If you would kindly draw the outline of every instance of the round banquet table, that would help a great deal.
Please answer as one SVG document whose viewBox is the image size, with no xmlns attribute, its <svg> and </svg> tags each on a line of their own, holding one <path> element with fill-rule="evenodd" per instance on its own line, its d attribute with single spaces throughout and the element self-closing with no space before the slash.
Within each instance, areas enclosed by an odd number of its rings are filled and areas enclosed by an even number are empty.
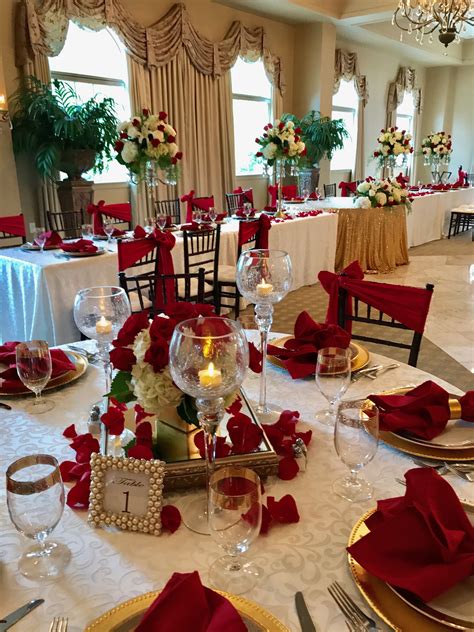
<svg viewBox="0 0 474 632">
<path fill-rule="evenodd" d="M 266 536 L 260 536 L 250 549 L 249 554 L 263 570 L 263 576 L 257 587 L 244 596 L 258 603 L 275 615 L 292 630 L 300 630 L 294 606 L 294 593 L 302 590 L 318 630 L 325 632 L 340 632 L 346 629 L 343 618 L 326 590 L 332 580 L 339 580 L 364 610 L 369 612 L 350 576 L 345 549 L 352 528 L 359 517 L 375 505 L 375 501 L 352 504 L 335 495 L 331 488 L 333 481 L 348 472 L 335 453 L 331 429 L 314 422 L 314 412 L 326 404 L 312 379 L 293 381 L 283 369 L 270 364 L 268 374 L 268 400 L 277 406 L 301 411 L 301 422 L 297 429 L 313 429 L 313 439 L 309 449 L 307 470 L 291 481 L 270 480 L 265 483 L 266 494 L 280 498 L 289 492 L 295 498 L 301 518 L 298 524 L 274 526 Z M 29 581 L 17 572 L 17 560 L 27 542 L 14 528 L 9 520 L 5 497 L 5 486 L 1 484 L 0 541 L 0 573 L 1 615 L 5 615 L 31 599 L 41 597 L 46 601 L 16 625 L 15 632 L 47 630 L 52 618 L 60 615 L 69 617 L 68 632 L 80 632 L 89 622 L 117 604 L 145 592 L 161 588 L 175 571 L 186 572 L 198 569 L 205 584 L 210 563 L 221 554 L 211 538 L 194 534 L 182 526 L 173 534 L 154 536 L 128 532 L 94 529 L 87 524 L 87 512 L 66 508 L 62 519 L 52 535 L 68 544 L 72 552 L 72 560 L 61 580 L 42 583 Z M 61 459 L 71 459 L 73 454 L 61 432 L 74 422 L 79 432 L 83 432 L 90 406 L 103 392 L 102 372 L 96 367 L 91 366 L 80 380 L 46 396 L 54 399 L 56 406 L 50 413 L 34 417 L 24 411 L 25 398 L 11 399 L 12 411 L 0 410 L 1 448 L 0 466 L 2 478 L 9 463 L 23 455 L 41 452 L 51 453 Z M 404 489 L 394 480 L 414 465 L 409 457 L 381 443 L 374 459 L 362 472 L 375 486 L 377 499 L 401 495 Z M 352 383 L 344 398 L 358 397 L 398 386 L 416 385 L 430 378 L 453 393 L 459 393 L 458 389 L 415 368 L 402 364 L 398 369 L 386 372 L 374 381 L 364 378 Z M 448 479 L 462 497 L 474 501 L 473 486 L 449 474 Z M 258 376 L 251 374 L 243 385 L 249 396 L 254 399 L 258 393 Z M 373 354 L 372 363 L 389 363 L 387 358 Z M 183 499 L 174 494 L 165 500 L 179 505 Z M 390 629 L 379 621 L 380 630 Z M 90 349 L 92 342 L 79 343 Z"/>
</svg>

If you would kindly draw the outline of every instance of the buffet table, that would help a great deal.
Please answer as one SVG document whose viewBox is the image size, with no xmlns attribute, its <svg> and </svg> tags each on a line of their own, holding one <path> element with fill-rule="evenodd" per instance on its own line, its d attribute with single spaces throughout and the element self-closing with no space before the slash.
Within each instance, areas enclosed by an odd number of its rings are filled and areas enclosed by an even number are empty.
<svg viewBox="0 0 474 632">
<path fill-rule="evenodd" d="M 245 596 L 266 608 L 293 631 L 300 630 L 294 606 L 294 593 L 300 589 L 303 593 L 320 632 L 339 632 L 346 629 L 343 618 L 326 590 L 331 581 L 338 580 L 365 611 L 370 612 L 351 578 L 345 549 L 351 529 L 364 512 L 375 505 L 375 500 L 360 504 L 352 504 L 335 495 L 331 487 L 334 480 L 347 471 L 334 452 L 332 430 L 314 422 L 314 412 L 326 404 L 311 379 L 292 381 L 285 371 L 270 364 L 268 379 L 268 400 L 275 405 L 301 411 L 301 429 L 313 428 L 313 439 L 309 449 L 307 470 L 288 483 L 277 479 L 265 482 L 265 493 L 279 499 L 288 492 L 294 496 L 301 519 L 298 524 L 274 526 L 267 536 L 260 536 L 252 545 L 248 554 L 264 571 L 258 586 Z M 129 532 L 97 530 L 88 525 L 86 512 L 67 509 L 53 535 L 67 544 L 72 551 L 72 560 L 62 580 L 40 583 L 29 581 L 16 572 L 17 559 L 27 543 L 11 524 L 5 502 L 5 486 L 0 486 L 0 543 L 2 571 L 0 575 L 1 614 L 6 614 L 32 598 L 42 597 L 46 602 L 17 624 L 14 632 L 36 632 L 47 629 L 54 616 L 69 616 L 69 632 L 81 632 L 87 623 L 119 603 L 148 591 L 161 588 L 174 571 L 185 572 L 197 569 L 206 583 L 209 564 L 221 554 L 211 538 L 190 532 L 182 525 L 175 534 L 164 534 L 159 537 Z M 76 382 L 46 396 L 54 399 L 56 406 L 51 413 L 35 418 L 24 411 L 25 398 L 11 399 L 13 411 L 0 411 L 2 442 L 1 476 L 11 461 L 24 455 L 41 452 L 53 454 L 60 460 L 72 457 L 72 452 L 62 434 L 65 427 L 74 422 L 79 432 L 83 432 L 90 405 L 100 397 L 103 391 L 102 375 L 98 368 L 90 365 L 86 375 Z M 395 479 L 414 466 L 409 457 L 381 443 L 375 458 L 362 472 L 375 485 L 377 498 L 403 495 L 403 488 Z M 460 392 L 455 387 L 412 367 L 403 365 L 373 380 L 362 379 L 352 384 L 344 397 L 351 398 L 407 384 L 417 385 L 430 377 L 453 394 Z M 462 497 L 474 501 L 474 487 L 449 474 L 447 478 Z M 258 376 L 248 376 L 244 386 L 250 397 L 258 397 Z M 179 506 L 184 498 L 173 495 L 166 500 Z M 372 363 L 388 363 L 388 359 L 374 354 Z M 381 631 L 390 629 L 378 620 Z M 89 348 L 92 342 L 80 343 Z"/>
<path fill-rule="evenodd" d="M 2 281 L 2 291 L 0 295 L 0 341 L 42 339 L 46 340 L 51 344 L 63 344 L 80 338 L 74 323 L 72 310 L 74 299 L 78 290 L 91 286 L 118 285 L 118 265 L 115 242 L 112 251 L 98 257 L 76 258 L 67 259 L 54 250 L 41 253 L 33 251 L 24 251 L 19 248 L 7 248 L 0 250 L 0 277 Z M 272 225 L 269 235 L 269 248 L 284 249 L 290 254 L 293 263 L 294 277 L 293 289 L 316 283 L 319 270 L 334 270 L 336 244 L 337 216 L 325 213 L 316 217 L 308 217 Z M 232 221 L 223 225 L 221 231 L 220 264 L 235 265 L 237 256 L 238 221 Z M 177 232 L 176 244 L 172 252 L 176 273 L 184 272 L 183 237 Z M 105 246 L 105 242 L 97 242 Z"/>
</svg>

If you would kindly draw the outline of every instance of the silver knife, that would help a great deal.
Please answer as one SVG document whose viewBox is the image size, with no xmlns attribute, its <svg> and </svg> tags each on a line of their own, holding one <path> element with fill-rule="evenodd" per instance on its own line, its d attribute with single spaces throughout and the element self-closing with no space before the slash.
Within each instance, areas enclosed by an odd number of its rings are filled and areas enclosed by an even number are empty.
<svg viewBox="0 0 474 632">
<path fill-rule="evenodd" d="M 4 632 L 14 625 L 21 619 L 38 606 L 44 603 L 44 599 L 34 599 L 19 608 L 0 620 L 0 632 Z"/>
<path fill-rule="evenodd" d="M 302 632 L 317 632 L 316 628 L 306 605 L 303 594 L 300 592 L 296 592 L 295 597 L 295 601 L 296 609 L 301 627 Z"/>
</svg>

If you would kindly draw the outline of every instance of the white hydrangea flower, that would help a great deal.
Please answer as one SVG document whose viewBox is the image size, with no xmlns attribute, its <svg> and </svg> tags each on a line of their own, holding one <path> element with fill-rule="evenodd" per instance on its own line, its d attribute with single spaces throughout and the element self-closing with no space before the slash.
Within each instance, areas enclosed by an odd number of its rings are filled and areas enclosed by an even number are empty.
<svg viewBox="0 0 474 632">
<path fill-rule="evenodd" d="M 386 205 L 387 201 L 387 197 L 385 193 L 380 191 L 375 194 L 375 198 L 378 204 L 382 205 L 382 206 Z"/>
<path fill-rule="evenodd" d="M 375 188 L 371 187 L 368 192 L 368 196 L 372 198 L 375 197 L 376 193 L 377 192 Z"/>
<path fill-rule="evenodd" d="M 356 207 L 361 208 L 369 208 L 371 207 L 371 203 L 369 199 L 366 197 L 359 197 L 356 202 Z"/>
<path fill-rule="evenodd" d="M 165 130 L 165 132 L 169 135 L 176 136 L 176 131 L 172 126 L 167 123 L 164 124 Z"/>
<path fill-rule="evenodd" d="M 262 152 L 264 156 L 267 160 L 272 159 L 274 158 L 277 150 L 277 146 L 275 143 L 271 142 L 262 149 Z"/>
<path fill-rule="evenodd" d="M 370 183 L 366 181 L 363 181 L 358 185 L 357 190 L 362 193 L 366 193 L 371 187 L 370 188 Z"/>
<path fill-rule="evenodd" d="M 138 154 L 138 149 L 136 144 L 130 141 L 125 141 L 124 146 L 121 152 L 121 156 L 125 163 L 129 163 L 133 162 L 136 158 Z"/>
<path fill-rule="evenodd" d="M 401 198 L 401 193 L 399 189 L 394 189 L 393 192 L 393 198 L 397 203 L 400 202 Z"/>
</svg>

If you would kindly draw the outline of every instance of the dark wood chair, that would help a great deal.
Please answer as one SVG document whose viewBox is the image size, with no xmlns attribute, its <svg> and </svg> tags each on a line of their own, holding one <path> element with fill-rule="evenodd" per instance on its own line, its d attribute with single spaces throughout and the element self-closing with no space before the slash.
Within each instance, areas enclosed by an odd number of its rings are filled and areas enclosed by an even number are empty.
<svg viewBox="0 0 474 632">
<path fill-rule="evenodd" d="M 242 194 L 240 193 L 225 193 L 226 203 L 226 207 L 228 216 L 231 216 L 237 212 L 241 208 Z"/>
<path fill-rule="evenodd" d="M 132 312 L 139 312 L 145 309 L 151 309 L 153 304 L 152 298 L 154 295 L 154 286 L 152 280 L 158 273 L 158 245 L 156 247 L 126 269 L 118 272 L 120 286 L 124 289 L 130 301 Z M 120 251 L 122 247 L 123 239 L 117 239 L 117 250 L 120 261 Z M 148 274 L 151 274 L 151 280 L 146 278 Z M 139 279 L 138 285 L 136 279 Z"/>
<path fill-rule="evenodd" d="M 49 230 L 53 230 L 59 233 L 63 239 L 74 239 L 81 236 L 81 226 L 85 223 L 84 219 L 83 210 L 77 211 L 66 211 L 56 212 L 46 211 L 46 216 Z"/>
<path fill-rule="evenodd" d="M 384 327 L 389 331 L 395 329 L 400 329 L 408 331 L 413 331 L 413 336 L 410 344 L 393 340 L 391 335 L 387 338 L 363 335 L 359 335 L 352 332 L 352 339 L 375 343 L 409 350 L 409 355 L 408 364 L 412 366 L 416 367 L 423 334 L 414 331 L 385 314 L 381 311 L 371 306 L 357 298 L 353 298 L 353 314 L 349 316 L 346 312 L 346 303 L 350 298 L 347 292 L 344 288 L 339 288 L 338 313 L 338 325 L 345 328 L 348 321 L 368 324 L 374 326 Z M 433 292 L 434 288 L 433 284 L 426 284 L 426 292 Z"/>
<path fill-rule="evenodd" d="M 183 230 L 184 261 L 184 270 L 187 275 L 197 272 L 195 271 L 202 267 L 205 271 L 205 280 L 206 288 L 203 302 L 212 303 L 217 310 L 218 302 L 218 282 L 219 262 L 220 240 L 220 233 L 221 225 L 213 227 L 196 230 Z M 182 283 L 179 289 L 179 297 L 182 293 Z"/>
<path fill-rule="evenodd" d="M 452 209 L 450 216 L 450 221 L 448 235 L 448 239 L 450 239 L 452 233 L 454 237 L 455 236 L 460 233 L 471 229 L 474 225 L 474 209 L 472 210 L 464 209 L 460 208 L 458 209 Z"/>
<path fill-rule="evenodd" d="M 171 222 L 175 224 L 181 224 L 181 209 L 179 197 L 175 199 L 161 200 L 155 202 L 155 210 L 157 215 L 161 214 L 169 216 L 171 218 Z"/>
<path fill-rule="evenodd" d="M 208 196 L 196 197 L 191 200 L 191 204 L 193 213 L 196 211 L 200 211 L 205 213 L 208 212 L 209 208 L 215 206 L 214 195 L 210 195 Z"/>
<path fill-rule="evenodd" d="M 336 183 L 331 183 L 333 184 L 324 184 L 324 197 L 336 197 Z"/>
</svg>

